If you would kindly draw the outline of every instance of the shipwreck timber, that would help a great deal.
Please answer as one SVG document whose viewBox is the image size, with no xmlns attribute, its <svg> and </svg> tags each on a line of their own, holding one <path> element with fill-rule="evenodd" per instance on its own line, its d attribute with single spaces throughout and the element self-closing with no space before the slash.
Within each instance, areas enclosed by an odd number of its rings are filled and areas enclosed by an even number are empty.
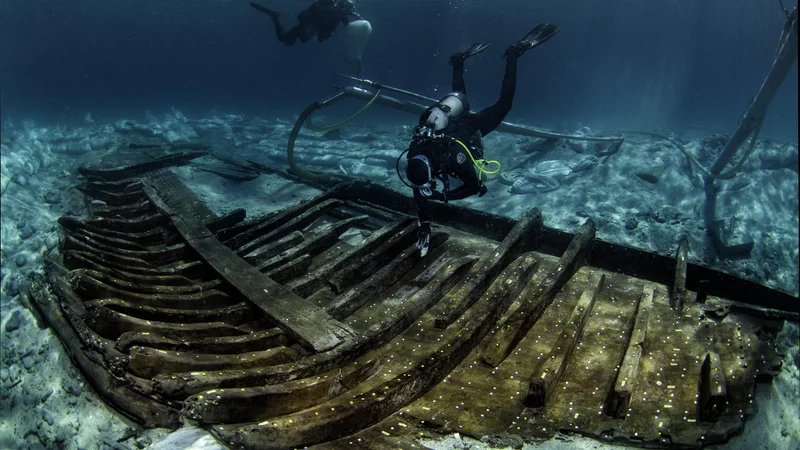
<svg viewBox="0 0 800 450">
<path fill-rule="evenodd" d="M 602 440 L 646 447 L 683 448 L 723 442 L 742 427 L 751 411 L 756 380 L 768 381 L 781 367 L 772 339 L 776 319 L 798 319 L 797 298 L 680 259 L 643 252 L 596 240 L 591 219 L 573 235 L 545 228 L 537 208 L 517 221 L 448 205 L 434 205 L 440 222 L 434 230 L 430 255 L 421 260 L 414 248 L 415 225 L 408 198 L 376 185 L 360 181 L 337 184 L 322 195 L 287 209 L 249 220 L 241 209 L 218 218 L 164 166 L 193 158 L 189 155 L 141 166 L 85 171 L 81 191 L 92 200 L 90 218 L 61 218 L 65 238 L 59 254 L 50 255 L 45 276 L 33 276 L 25 293 L 54 329 L 89 382 L 116 409 L 148 427 L 178 427 L 182 421 L 197 421 L 234 448 L 300 448 L 317 444 L 374 448 L 422 446 L 414 439 L 427 433 L 454 432 L 475 436 L 551 437 L 558 432 L 575 432 Z M 353 245 L 340 238 L 348 229 L 364 237 Z"/>
</svg>

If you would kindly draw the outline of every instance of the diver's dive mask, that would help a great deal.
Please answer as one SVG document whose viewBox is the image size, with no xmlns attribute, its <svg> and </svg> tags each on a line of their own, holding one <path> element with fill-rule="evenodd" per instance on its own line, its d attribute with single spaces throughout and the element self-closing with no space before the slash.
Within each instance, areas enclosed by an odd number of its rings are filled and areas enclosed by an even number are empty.
<svg viewBox="0 0 800 450">
<path fill-rule="evenodd" d="M 467 96 L 461 92 L 452 92 L 430 107 L 421 115 L 418 126 L 414 128 L 414 136 L 418 139 L 429 139 L 443 135 L 443 131 L 447 128 L 450 123 L 451 119 L 456 119 L 469 109 L 469 102 Z"/>
</svg>

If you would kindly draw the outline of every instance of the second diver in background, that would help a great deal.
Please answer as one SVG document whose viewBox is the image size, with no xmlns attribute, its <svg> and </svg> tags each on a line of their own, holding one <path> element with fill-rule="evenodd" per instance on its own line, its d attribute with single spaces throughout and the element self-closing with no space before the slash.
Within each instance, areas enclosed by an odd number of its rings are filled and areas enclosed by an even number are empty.
<svg viewBox="0 0 800 450">
<path fill-rule="evenodd" d="M 462 199 L 475 195 L 482 196 L 488 191 L 476 171 L 476 165 L 481 172 L 486 172 L 479 163 L 483 157 L 483 138 L 500 124 L 511 109 L 516 85 L 517 59 L 526 51 L 546 41 L 558 31 L 559 27 L 549 24 L 540 24 L 519 41 L 509 46 L 505 51 L 506 67 L 499 100 L 494 104 L 474 113 L 469 110 L 469 103 L 463 76 L 465 60 L 487 48 L 488 44 L 475 43 L 468 50 L 451 55 L 450 62 L 453 67 L 452 92 L 424 112 L 421 116 L 408 149 L 406 176 L 412 188 L 419 220 L 417 247 L 424 257 L 429 249 L 431 229 L 427 205 L 429 200 L 445 201 Z M 449 176 L 457 177 L 463 184 L 452 190 L 449 189 Z M 442 191 L 437 191 L 437 180 L 442 183 Z"/>
<path fill-rule="evenodd" d="M 361 58 L 372 32 L 371 24 L 355 11 L 355 0 L 317 0 L 297 15 L 298 23 L 286 32 L 280 22 L 279 13 L 255 3 L 250 3 L 251 7 L 269 16 L 274 24 L 277 39 L 285 45 L 293 45 L 299 40 L 302 44 L 307 42 L 315 35 L 320 43 L 330 38 L 340 24 L 346 25 L 345 31 L 350 62 L 357 64 L 357 77 L 361 71 Z"/>
</svg>

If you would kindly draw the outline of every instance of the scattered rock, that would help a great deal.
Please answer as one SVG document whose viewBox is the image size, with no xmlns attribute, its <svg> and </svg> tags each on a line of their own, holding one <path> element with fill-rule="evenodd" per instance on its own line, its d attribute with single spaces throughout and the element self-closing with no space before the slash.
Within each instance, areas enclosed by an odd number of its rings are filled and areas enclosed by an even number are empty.
<svg viewBox="0 0 800 450">
<path fill-rule="evenodd" d="M 638 226 L 638 220 L 634 217 L 630 217 L 625 220 L 624 226 L 625 224 L 625 229 L 631 231 L 635 230 Z"/>
<path fill-rule="evenodd" d="M 0 381 L 5 382 L 9 377 L 9 372 L 7 368 L 6 367 L 2 367 L 1 369 L 0 367 Z"/>
<path fill-rule="evenodd" d="M 47 424 L 51 426 L 53 425 L 55 421 L 53 416 L 51 412 L 50 412 L 46 409 L 42 409 L 42 418 Z"/>
<path fill-rule="evenodd" d="M 22 363 L 25 369 L 29 371 L 34 367 L 35 363 L 34 359 L 32 357 L 28 356 L 24 358 L 23 357 Z"/>
<path fill-rule="evenodd" d="M 20 230 L 20 239 L 22 240 L 26 240 L 35 234 L 35 230 L 31 227 L 30 226 L 26 226 Z"/>
<path fill-rule="evenodd" d="M 654 173 L 650 172 L 645 172 L 641 171 L 643 172 L 635 172 L 634 174 L 641 179 L 649 183 L 654 184 L 658 183 L 659 179 Z"/>
<path fill-rule="evenodd" d="M 20 185 L 24 187 L 28 185 L 28 180 L 24 175 L 18 174 L 12 178 L 12 182 L 13 181 Z"/>
<path fill-rule="evenodd" d="M 15 310 L 12 314 L 10 318 L 6 323 L 5 328 L 6 332 L 12 332 L 18 329 L 22 323 L 22 319 L 21 314 L 19 310 Z"/>
<path fill-rule="evenodd" d="M 27 263 L 27 258 L 24 254 L 20 254 L 16 256 L 15 260 L 15 264 L 20 268 L 24 267 Z"/>
<path fill-rule="evenodd" d="M 18 295 L 20 290 L 20 276 L 17 274 L 12 274 L 6 286 L 6 292 L 9 297 L 14 297 Z"/>
<path fill-rule="evenodd" d="M 52 250 L 56 248 L 59 242 L 59 237 L 55 234 L 49 234 L 45 239 L 45 244 L 48 250 Z"/>
</svg>

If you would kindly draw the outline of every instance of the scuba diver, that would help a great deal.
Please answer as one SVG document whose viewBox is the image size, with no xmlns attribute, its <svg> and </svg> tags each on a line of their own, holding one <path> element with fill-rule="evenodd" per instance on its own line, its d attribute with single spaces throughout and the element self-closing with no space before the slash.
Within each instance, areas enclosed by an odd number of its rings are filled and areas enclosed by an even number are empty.
<svg viewBox="0 0 800 450">
<path fill-rule="evenodd" d="M 275 29 L 277 39 L 285 45 L 294 45 L 298 39 L 304 44 L 316 35 L 319 42 L 324 42 L 332 36 L 339 24 L 346 24 L 346 37 L 349 56 L 357 65 L 357 77 L 361 71 L 361 57 L 372 33 L 371 23 L 361 18 L 359 14 L 355 12 L 355 0 L 318 0 L 297 15 L 298 24 L 288 31 L 284 30 L 279 19 L 279 13 L 252 2 L 249 5 L 260 12 L 267 14 L 272 19 Z"/>
<path fill-rule="evenodd" d="M 428 200 L 448 201 L 462 199 L 475 195 L 482 196 L 488 191 L 475 167 L 482 173 L 490 173 L 483 169 L 489 163 L 500 164 L 483 160 L 483 138 L 500 124 L 511 109 L 516 85 L 517 60 L 524 52 L 541 44 L 550 38 L 560 29 L 556 26 L 544 23 L 537 26 L 521 39 L 507 48 L 503 56 L 507 60 L 499 100 L 494 104 L 474 113 L 469 110 L 469 102 L 463 76 L 465 60 L 483 51 L 488 47 L 489 43 L 476 43 L 464 52 L 456 53 L 449 58 L 453 69 L 452 92 L 427 109 L 421 116 L 408 149 L 406 176 L 413 190 L 419 222 L 417 246 L 422 257 L 428 253 L 431 231 L 427 205 Z M 449 176 L 457 177 L 463 184 L 452 190 L 449 189 Z M 442 191 L 437 191 L 437 180 L 442 182 Z"/>
<path fill-rule="evenodd" d="M 275 27 L 277 39 L 285 45 L 294 45 L 298 39 L 304 44 L 316 35 L 320 43 L 328 40 L 340 23 L 346 25 L 362 18 L 354 11 L 355 5 L 354 0 L 318 0 L 297 15 L 298 24 L 288 31 L 284 31 L 279 19 L 279 13 L 252 2 L 249 4 L 255 9 L 270 16 Z"/>
</svg>

